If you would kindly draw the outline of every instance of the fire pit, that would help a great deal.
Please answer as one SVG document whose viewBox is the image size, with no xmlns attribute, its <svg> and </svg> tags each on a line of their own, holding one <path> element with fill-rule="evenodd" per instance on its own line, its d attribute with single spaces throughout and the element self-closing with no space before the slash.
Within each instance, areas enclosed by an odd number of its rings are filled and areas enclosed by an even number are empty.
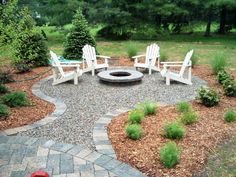
<svg viewBox="0 0 236 177">
<path fill-rule="evenodd" d="M 115 69 L 113 70 L 109 70 L 100 72 L 97 76 L 98 76 L 101 81 L 103 81 L 113 83 L 127 83 L 141 81 L 143 77 L 143 74 L 140 72 L 133 70 Z"/>
</svg>

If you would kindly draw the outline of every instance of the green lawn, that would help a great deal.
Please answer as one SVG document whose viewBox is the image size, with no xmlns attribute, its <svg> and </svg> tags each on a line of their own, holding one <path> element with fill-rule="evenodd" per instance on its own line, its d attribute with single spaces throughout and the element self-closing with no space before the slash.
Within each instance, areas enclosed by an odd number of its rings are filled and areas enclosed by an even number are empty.
<svg viewBox="0 0 236 177">
<path fill-rule="evenodd" d="M 97 49 L 100 54 L 106 55 L 114 57 L 121 56 L 127 56 L 127 49 L 129 45 L 134 45 L 137 49 L 139 54 L 144 53 L 147 45 L 153 42 L 159 43 L 161 53 L 163 52 L 167 56 L 168 60 L 182 60 L 187 51 L 191 49 L 195 49 L 195 54 L 199 60 L 199 63 L 205 64 L 209 64 L 212 58 L 220 52 L 224 52 L 229 63 L 231 68 L 236 68 L 236 33 L 229 35 L 223 36 L 219 36 L 215 35 L 206 39 L 202 34 L 198 34 L 186 35 L 175 35 L 161 36 L 154 40 L 137 40 L 115 41 L 97 39 Z M 47 35 L 48 39 L 48 43 L 49 49 L 54 51 L 58 54 L 62 54 L 63 50 L 63 42 L 65 41 L 66 33 L 69 30 L 70 26 L 64 28 L 64 31 L 60 30 L 60 31 L 54 27 L 44 27 L 43 29 Z M 0 62 L 2 63 L 10 60 L 11 56 L 11 51 L 8 47 L 0 47 Z M 90 33 L 96 34 L 96 29 L 92 29 Z"/>
</svg>

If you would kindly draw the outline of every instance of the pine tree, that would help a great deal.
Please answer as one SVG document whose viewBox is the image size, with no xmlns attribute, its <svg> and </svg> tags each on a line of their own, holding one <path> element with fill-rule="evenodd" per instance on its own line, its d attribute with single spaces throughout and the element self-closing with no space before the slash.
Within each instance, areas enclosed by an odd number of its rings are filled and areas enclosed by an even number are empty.
<svg viewBox="0 0 236 177">
<path fill-rule="evenodd" d="M 87 21 L 86 20 L 82 13 L 83 12 L 79 9 L 76 13 L 72 22 L 73 26 L 72 30 L 71 31 L 68 35 L 66 40 L 64 53 L 63 56 L 67 59 L 82 59 L 82 50 L 83 46 L 87 44 L 91 45 L 95 47 L 95 41 L 93 37 L 90 34 Z"/>
</svg>

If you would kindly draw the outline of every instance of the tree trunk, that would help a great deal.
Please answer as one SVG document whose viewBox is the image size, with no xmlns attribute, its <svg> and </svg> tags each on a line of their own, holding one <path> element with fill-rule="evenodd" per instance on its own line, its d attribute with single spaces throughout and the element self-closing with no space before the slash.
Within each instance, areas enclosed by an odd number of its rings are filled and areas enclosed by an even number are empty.
<svg viewBox="0 0 236 177">
<path fill-rule="evenodd" d="M 210 7 L 208 11 L 207 18 L 207 23 L 206 30 L 204 36 L 209 37 L 211 32 L 211 28 L 212 18 L 212 7 Z"/>
<path fill-rule="evenodd" d="M 225 30 L 226 20 L 226 8 L 224 7 L 222 7 L 220 15 L 220 23 L 219 34 L 225 34 Z"/>
</svg>

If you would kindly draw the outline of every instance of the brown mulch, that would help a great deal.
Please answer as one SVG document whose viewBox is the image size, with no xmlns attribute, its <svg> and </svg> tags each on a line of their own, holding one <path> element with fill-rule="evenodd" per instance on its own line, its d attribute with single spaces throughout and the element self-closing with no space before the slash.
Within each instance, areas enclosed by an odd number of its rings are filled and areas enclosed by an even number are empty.
<svg viewBox="0 0 236 177">
<path fill-rule="evenodd" d="M 54 105 L 37 97 L 32 93 L 31 89 L 34 84 L 43 78 L 52 74 L 49 67 L 40 67 L 34 69 L 30 72 L 29 72 L 22 74 L 13 73 L 13 76 L 14 80 L 18 81 L 22 80 L 26 80 L 27 81 L 18 82 L 14 82 L 6 84 L 10 89 L 12 91 L 22 91 L 26 92 L 29 99 L 31 103 L 31 105 L 27 107 L 12 108 L 10 109 L 11 113 L 9 117 L 5 120 L 0 120 L 0 130 L 4 130 L 6 129 L 18 127 L 32 123 L 43 118 L 54 111 Z"/>
<path fill-rule="evenodd" d="M 175 142 L 182 147 L 180 163 L 176 165 L 174 169 L 168 169 L 164 168 L 159 159 L 159 153 L 160 149 L 166 142 L 171 141 L 164 137 L 163 136 L 163 125 L 167 122 L 175 120 L 179 117 L 179 115 L 174 106 L 165 106 L 159 107 L 157 115 L 146 117 L 141 125 L 143 127 L 144 131 L 143 137 L 139 140 L 135 141 L 126 137 L 124 130 L 128 122 L 127 113 L 122 114 L 115 118 L 108 126 L 108 134 L 119 160 L 130 164 L 149 176 L 155 177 L 158 176 L 193 176 L 194 173 L 198 171 L 203 167 L 210 152 L 212 152 L 218 143 L 235 135 L 236 127 L 236 123 L 226 123 L 223 118 L 225 111 L 229 108 L 236 108 L 236 98 L 225 97 L 221 87 L 216 80 L 208 67 L 202 65 L 194 68 L 192 73 L 206 80 L 210 86 L 217 88 L 222 94 L 220 104 L 214 107 L 208 108 L 204 106 L 195 100 L 191 102 L 193 109 L 199 114 L 199 121 L 192 125 L 186 126 L 186 136 L 181 140 L 176 140 Z"/>
</svg>

